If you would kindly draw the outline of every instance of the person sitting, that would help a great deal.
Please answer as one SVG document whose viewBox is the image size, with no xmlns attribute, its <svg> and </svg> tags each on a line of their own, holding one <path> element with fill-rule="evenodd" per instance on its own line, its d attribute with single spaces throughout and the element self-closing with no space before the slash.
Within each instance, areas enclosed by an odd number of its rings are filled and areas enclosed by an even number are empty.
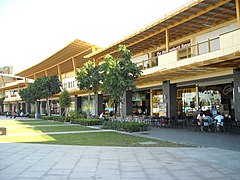
<svg viewBox="0 0 240 180">
<path fill-rule="evenodd" d="M 16 113 L 14 110 L 12 113 L 12 117 L 15 119 L 17 114 Z"/>
<path fill-rule="evenodd" d="M 217 130 L 223 130 L 224 122 L 224 118 L 219 112 L 218 114 L 214 119 L 216 120 Z"/>
<path fill-rule="evenodd" d="M 207 113 L 205 117 L 204 115 L 204 130 L 206 131 L 210 131 L 214 128 L 211 127 L 215 124 L 213 124 L 213 120 L 211 116 L 210 117 L 210 113 Z"/>
</svg>

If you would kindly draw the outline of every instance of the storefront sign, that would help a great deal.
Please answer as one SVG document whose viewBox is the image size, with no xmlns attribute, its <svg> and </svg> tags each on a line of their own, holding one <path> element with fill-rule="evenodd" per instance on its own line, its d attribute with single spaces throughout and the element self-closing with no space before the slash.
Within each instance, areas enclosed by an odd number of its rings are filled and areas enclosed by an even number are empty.
<svg viewBox="0 0 240 180">
<path fill-rule="evenodd" d="M 159 116 L 165 116 L 166 118 L 167 114 L 167 105 L 168 104 L 161 102 L 158 104 L 159 108 Z"/>
<path fill-rule="evenodd" d="M 185 43 L 187 44 L 183 44 L 176 46 L 172 47 L 169 51 L 170 52 L 181 49 L 183 48 L 191 45 L 191 43 Z M 167 50 L 164 50 L 157 53 L 158 56 L 164 54 L 168 53 L 165 51 Z"/>
<path fill-rule="evenodd" d="M 223 95 L 227 95 L 232 92 L 233 92 L 233 88 L 232 85 L 227 85 L 223 88 L 222 93 Z"/>
<path fill-rule="evenodd" d="M 5 74 L 11 74 L 12 72 L 11 71 L 11 67 L 9 66 L 3 66 L 5 67 L 0 67 L 0 73 Z"/>
</svg>

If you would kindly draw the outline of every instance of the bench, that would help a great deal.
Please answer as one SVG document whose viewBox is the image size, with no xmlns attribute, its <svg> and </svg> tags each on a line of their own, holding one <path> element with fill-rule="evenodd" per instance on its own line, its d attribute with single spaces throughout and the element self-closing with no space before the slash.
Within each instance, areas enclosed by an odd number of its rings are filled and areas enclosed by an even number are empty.
<svg viewBox="0 0 240 180">
<path fill-rule="evenodd" d="M 2 132 L 1 135 L 6 135 L 6 127 L 0 127 L 0 132 Z"/>
</svg>

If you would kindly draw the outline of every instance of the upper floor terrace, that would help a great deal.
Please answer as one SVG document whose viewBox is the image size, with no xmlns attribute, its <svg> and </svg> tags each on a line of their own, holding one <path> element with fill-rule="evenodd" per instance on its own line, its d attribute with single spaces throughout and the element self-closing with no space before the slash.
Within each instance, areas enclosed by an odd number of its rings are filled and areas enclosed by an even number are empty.
<svg viewBox="0 0 240 180">
<path fill-rule="evenodd" d="M 197 42 L 193 44 L 187 44 L 183 46 L 173 47 L 167 54 L 163 51 L 159 52 L 157 56 L 147 59 L 141 60 L 143 61 L 136 63 L 142 71 L 144 75 L 137 81 L 143 83 L 149 81 L 168 80 L 185 76 L 192 76 L 197 75 L 203 73 L 209 73 L 215 71 L 219 71 L 236 68 L 240 67 L 240 29 L 235 29 L 235 30 L 221 34 L 217 37 L 213 37 L 201 42 Z"/>
</svg>

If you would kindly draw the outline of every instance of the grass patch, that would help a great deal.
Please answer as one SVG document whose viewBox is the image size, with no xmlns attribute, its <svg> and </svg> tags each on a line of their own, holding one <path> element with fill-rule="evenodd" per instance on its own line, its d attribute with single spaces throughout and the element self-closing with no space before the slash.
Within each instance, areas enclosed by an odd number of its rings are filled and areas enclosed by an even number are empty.
<svg viewBox="0 0 240 180">
<path fill-rule="evenodd" d="M 9 128 L 7 132 L 8 134 L 12 134 L 27 133 L 33 133 L 50 132 L 60 132 L 77 131 L 81 131 L 92 130 L 96 130 L 87 127 L 79 126 L 73 126 L 66 125 L 62 126 L 49 126 L 43 127 L 45 126 L 39 127 L 21 127 L 13 128 Z"/>
<path fill-rule="evenodd" d="M 58 122 L 46 121 L 37 121 L 39 120 L 33 121 L 19 121 L 13 120 L 15 121 L 8 121 L 8 123 L 0 121 L 0 126 L 3 126 L 7 128 L 7 135 L 21 134 L 28 133 L 35 133 L 54 132 L 62 132 L 75 131 L 79 131 L 94 130 L 94 129 L 82 126 L 74 125 L 69 125 L 62 123 Z"/>
<path fill-rule="evenodd" d="M 87 127 L 75 125 L 69 125 L 57 122 L 46 121 L 38 120 L 22 121 L 14 120 L 10 120 L 8 121 L 0 121 L 0 126 L 6 125 L 7 129 L 7 136 L 0 136 L 0 142 L 12 142 L 35 143 L 49 144 L 68 145 L 96 146 L 113 146 L 136 147 L 190 147 L 188 146 L 162 141 L 148 138 L 135 136 L 114 132 L 84 132 L 86 130 L 94 130 Z M 62 134 L 36 134 L 42 132 L 66 132 L 68 131 L 82 131 L 84 133 Z M 38 126 L 40 125 L 57 125 L 55 126 Z M 155 142 L 153 143 L 143 143 L 145 142 Z M 33 133 L 31 135 L 25 133 Z M 58 125 L 64 125 L 62 126 L 56 126 Z"/>
<path fill-rule="evenodd" d="M 8 137 L 0 138 L 0 141 L 5 142 L 18 142 L 37 143 L 50 144 L 71 145 L 93 146 L 112 146 L 133 147 L 189 147 L 187 146 L 163 141 L 147 138 L 135 136 L 123 134 L 115 132 L 96 132 L 94 133 L 69 134 L 48 135 L 30 136 L 25 136 L 19 137 L 21 136 Z M 139 144 L 145 142 L 149 142 L 150 141 L 157 143 L 155 144 Z"/>
<path fill-rule="evenodd" d="M 8 127 L 9 126 L 27 126 L 32 127 L 36 125 L 59 125 L 64 124 L 59 122 L 45 121 L 41 121 L 37 122 L 39 121 L 33 122 L 21 122 L 17 121 L 1 122 L 0 120 L 0 126 Z"/>
</svg>

